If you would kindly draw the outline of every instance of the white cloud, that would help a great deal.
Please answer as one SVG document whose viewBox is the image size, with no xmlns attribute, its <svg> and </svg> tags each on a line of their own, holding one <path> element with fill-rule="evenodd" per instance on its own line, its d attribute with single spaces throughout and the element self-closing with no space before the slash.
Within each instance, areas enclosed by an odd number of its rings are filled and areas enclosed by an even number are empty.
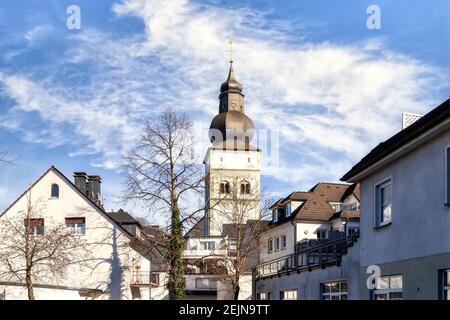
<svg viewBox="0 0 450 320">
<path fill-rule="evenodd" d="M 88 68 L 87 75 L 72 72 L 75 80 L 80 76 L 80 81 L 73 84 L 63 83 L 54 77 L 44 80 L 35 80 L 29 75 L 2 75 L 0 80 L 9 96 L 15 100 L 17 106 L 9 114 L 9 120 L 16 122 L 20 112 L 37 112 L 42 120 L 52 128 L 51 132 L 27 131 L 30 140 L 42 141 L 56 131 L 63 142 L 74 144 L 73 156 L 98 152 L 99 156 L 94 164 L 113 168 L 139 129 L 142 119 L 153 117 L 161 107 L 172 106 L 192 112 L 193 116 L 207 124 L 218 110 L 217 95 L 220 83 L 225 79 L 227 66 L 226 57 L 227 41 L 230 37 L 236 42 L 235 67 L 238 78 L 243 84 L 246 95 L 247 112 L 255 121 L 259 129 L 275 127 L 281 130 L 282 163 L 280 168 L 264 168 L 263 173 L 285 181 L 302 184 L 319 179 L 336 179 L 368 150 L 400 128 L 400 115 L 402 111 L 425 112 L 443 97 L 436 97 L 443 76 L 436 68 L 388 48 L 381 39 L 346 45 L 331 43 L 309 43 L 294 41 L 287 21 L 269 21 L 263 13 L 244 9 L 229 10 L 210 5 L 202 5 L 186 0 L 161 1 L 127 0 L 112 7 L 119 17 L 135 16 L 145 23 L 145 35 L 120 38 L 94 30 L 85 29 L 80 33 L 71 37 L 71 49 L 54 67 L 59 73 L 73 65 Z"/>
</svg>

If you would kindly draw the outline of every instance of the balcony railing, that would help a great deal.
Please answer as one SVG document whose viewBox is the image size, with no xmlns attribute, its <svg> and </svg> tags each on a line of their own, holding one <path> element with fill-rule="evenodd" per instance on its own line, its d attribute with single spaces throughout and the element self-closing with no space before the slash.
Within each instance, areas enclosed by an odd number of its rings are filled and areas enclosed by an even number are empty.
<svg viewBox="0 0 450 320">
<path fill-rule="evenodd" d="M 154 287 L 158 287 L 159 285 L 159 273 L 147 272 L 133 272 L 131 278 L 131 286 L 141 286 Z"/>
<path fill-rule="evenodd" d="M 311 268 L 317 266 L 324 267 L 327 265 L 339 263 L 342 255 L 346 254 L 348 247 L 353 246 L 359 236 L 358 232 L 350 235 L 342 237 L 338 239 L 325 241 L 316 243 L 308 247 L 301 248 L 300 250 L 293 254 L 264 263 L 256 267 L 256 277 L 259 278 L 271 276 L 289 272 L 292 271 L 311 270 Z"/>
<path fill-rule="evenodd" d="M 360 205 L 357 203 L 352 203 L 348 204 L 344 203 L 338 203 L 332 205 L 334 209 L 335 212 L 346 211 L 359 211 L 360 209 Z"/>
</svg>

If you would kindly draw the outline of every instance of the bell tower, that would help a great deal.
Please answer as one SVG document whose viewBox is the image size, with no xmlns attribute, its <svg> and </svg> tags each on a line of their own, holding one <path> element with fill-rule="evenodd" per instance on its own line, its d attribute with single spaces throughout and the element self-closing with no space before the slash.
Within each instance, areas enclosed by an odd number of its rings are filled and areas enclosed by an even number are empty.
<svg viewBox="0 0 450 320">
<path fill-rule="evenodd" d="M 237 81 L 233 66 L 233 61 L 231 58 L 227 80 L 220 86 L 219 103 L 219 113 L 213 118 L 209 130 L 209 136 L 212 146 L 208 148 L 204 161 L 206 174 L 206 210 L 204 222 L 204 234 L 214 236 L 223 235 L 224 224 L 232 223 L 228 209 L 233 207 L 232 201 L 251 201 L 256 204 L 251 212 L 246 213 L 245 221 L 249 219 L 259 219 L 260 183 L 260 150 L 250 144 L 255 130 L 253 122 L 245 113 L 243 88 L 242 84 Z"/>
</svg>

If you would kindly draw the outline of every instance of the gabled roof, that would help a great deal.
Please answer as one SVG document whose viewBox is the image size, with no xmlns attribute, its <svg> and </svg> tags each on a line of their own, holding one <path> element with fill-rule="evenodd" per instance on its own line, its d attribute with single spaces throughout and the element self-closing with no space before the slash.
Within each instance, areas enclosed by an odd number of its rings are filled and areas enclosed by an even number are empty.
<svg viewBox="0 0 450 320">
<path fill-rule="evenodd" d="M 32 184 L 9 206 L 0 214 L 0 217 L 8 211 L 12 207 L 31 189 L 45 177 L 48 173 L 52 171 L 56 173 L 61 179 L 74 188 L 80 197 L 81 197 L 85 200 L 93 207 L 102 213 L 107 220 L 118 228 L 123 233 L 129 238 L 132 238 L 132 235 L 119 224 L 114 220 L 110 217 L 108 215 L 103 208 L 96 203 L 77 188 L 73 182 L 71 181 L 61 172 L 53 165 L 47 170 Z"/>
<path fill-rule="evenodd" d="M 331 183 L 318 183 L 307 192 L 295 192 L 280 201 L 282 202 L 295 197 L 298 199 L 302 199 L 303 203 L 294 210 L 289 217 L 281 216 L 276 223 L 271 222 L 271 225 L 278 225 L 288 221 L 296 220 L 297 221 L 329 221 L 335 213 L 334 209 L 331 207 L 330 203 L 334 202 L 338 203 L 342 202 L 351 195 L 353 195 L 359 200 L 359 185 L 355 184 Z"/>
<path fill-rule="evenodd" d="M 140 223 L 132 216 L 127 212 L 126 212 L 122 209 L 117 210 L 119 211 L 113 212 L 106 212 L 107 215 L 117 223 L 120 224 L 135 224 L 140 225 Z"/>
<path fill-rule="evenodd" d="M 381 143 L 372 150 L 345 174 L 341 179 L 341 181 L 349 181 L 356 175 L 362 172 L 384 158 L 423 134 L 446 121 L 448 121 L 450 117 L 450 99 L 447 100 L 427 114 L 403 130 L 399 132 L 387 140 Z"/>
<path fill-rule="evenodd" d="M 345 211 L 340 211 L 333 214 L 329 221 L 332 221 L 338 219 L 355 219 L 359 220 L 360 216 L 360 211 L 351 211 L 343 210 Z"/>
</svg>

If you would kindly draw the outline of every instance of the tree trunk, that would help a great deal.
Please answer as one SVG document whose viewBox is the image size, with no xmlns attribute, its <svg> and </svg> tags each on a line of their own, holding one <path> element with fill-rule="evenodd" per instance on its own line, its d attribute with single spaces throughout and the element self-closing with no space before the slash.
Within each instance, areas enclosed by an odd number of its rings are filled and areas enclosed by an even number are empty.
<svg viewBox="0 0 450 320">
<path fill-rule="evenodd" d="M 35 298 L 32 281 L 31 278 L 31 270 L 27 269 L 26 274 L 26 283 L 28 295 L 28 299 L 31 300 L 35 300 Z"/>
<path fill-rule="evenodd" d="M 238 300 L 239 297 L 240 287 L 239 285 L 236 285 L 234 289 L 234 300 Z"/>
<path fill-rule="evenodd" d="M 180 300 L 184 298 L 184 289 L 183 278 L 184 272 L 182 256 L 183 252 L 183 244 L 182 227 L 180 219 L 180 213 L 177 204 L 175 203 L 172 209 L 171 226 L 171 238 L 169 244 L 170 269 L 169 276 L 169 300 Z"/>
</svg>

